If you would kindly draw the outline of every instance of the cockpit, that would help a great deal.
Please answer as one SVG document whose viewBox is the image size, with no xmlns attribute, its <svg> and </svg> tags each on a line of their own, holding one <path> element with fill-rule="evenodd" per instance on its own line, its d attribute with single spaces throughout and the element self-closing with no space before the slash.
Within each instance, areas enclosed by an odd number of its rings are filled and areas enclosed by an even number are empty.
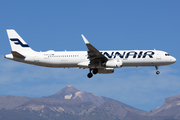
<svg viewBox="0 0 180 120">
<path fill-rule="evenodd" d="M 165 52 L 165 56 L 170 56 L 170 54 L 166 53 Z"/>
</svg>

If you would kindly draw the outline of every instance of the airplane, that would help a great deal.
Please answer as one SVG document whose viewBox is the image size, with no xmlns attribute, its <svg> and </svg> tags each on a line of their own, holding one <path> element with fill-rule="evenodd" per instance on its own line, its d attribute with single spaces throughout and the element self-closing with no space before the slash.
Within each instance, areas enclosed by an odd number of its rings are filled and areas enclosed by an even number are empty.
<svg viewBox="0 0 180 120">
<path fill-rule="evenodd" d="M 46 67 L 61 68 L 71 68 L 75 67 L 85 69 L 89 69 L 89 73 L 87 75 L 88 78 L 90 78 L 94 75 L 98 73 L 101 74 L 107 74 L 114 73 L 114 69 L 116 68 L 127 67 L 150 66 L 155 66 L 157 75 L 159 74 L 158 67 L 161 66 L 168 65 L 172 64 L 176 62 L 176 59 L 172 56 L 171 56 L 166 52 L 158 50 L 122 50 L 100 51 L 93 46 L 89 42 L 84 36 L 85 35 L 81 35 L 87 47 L 88 51 L 56 51 L 51 50 L 44 52 L 37 52 L 31 49 L 27 43 L 23 40 L 15 30 L 11 29 L 7 29 L 7 32 L 10 44 L 12 49 L 11 54 L 8 54 L 4 56 L 5 58 L 19 62 L 40 66 Z"/>
</svg>

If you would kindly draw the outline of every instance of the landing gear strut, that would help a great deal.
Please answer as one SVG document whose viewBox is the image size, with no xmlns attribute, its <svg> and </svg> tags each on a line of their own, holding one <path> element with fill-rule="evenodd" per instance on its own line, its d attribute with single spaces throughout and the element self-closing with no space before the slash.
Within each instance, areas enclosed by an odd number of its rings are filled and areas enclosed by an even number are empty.
<svg viewBox="0 0 180 120">
<path fill-rule="evenodd" d="M 160 74 L 160 71 L 158 71 L 158 66 L 155 66 L 156 70 L 156 73 L 157 75 Z"/>
<path fill-rule="evenodd" d="M 89 68 L 90 71 L 87 75 L 88 79 L 89 78 L 93 77 L 93 74 L 98 74 L 96 73 L 98 73 L 98 69 L 96 67 L 94 70 L 93 68 L 93 72 L 91 68 L 90 70 Z M 92 71 L 93 73 L 92 75 L 91 70 Z"/>
<path fill-rule="evenodd" d="M 89 69 L 89 73 L 87 75 L 88 78 L 91 78 L 93 75 L 91 72 L 92 69 Z"/>
</svg>

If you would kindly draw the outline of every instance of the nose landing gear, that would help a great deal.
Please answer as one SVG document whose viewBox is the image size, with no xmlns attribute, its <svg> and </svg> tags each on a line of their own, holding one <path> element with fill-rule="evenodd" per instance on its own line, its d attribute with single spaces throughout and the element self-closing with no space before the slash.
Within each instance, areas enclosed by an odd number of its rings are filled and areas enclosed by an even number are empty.
<svg viewBox="0 0 180 120">
<path fill-rule="evenodd" d="M 160 71 L 158 71 L 158 66 L 155 66 L 156 70 L 156 74 L 159 75 L 160 73 Z"/>
</svg>

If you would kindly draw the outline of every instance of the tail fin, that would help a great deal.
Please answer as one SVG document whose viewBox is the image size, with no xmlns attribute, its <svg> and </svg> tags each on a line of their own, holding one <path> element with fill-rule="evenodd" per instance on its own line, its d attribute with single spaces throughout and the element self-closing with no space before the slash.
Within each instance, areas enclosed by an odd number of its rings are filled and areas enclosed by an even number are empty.
<svg viewBox="0 0 180 120">
<path fill-rule="evenodd" d="M 7 32 L 9 39 L 12 50 L 12 51 L 21 52 L 19 53 L 24 52 L 34 52 L 29 46 L 18 34 L 15 30 L 11 29 L 7 29 Z"/>
</svg>

